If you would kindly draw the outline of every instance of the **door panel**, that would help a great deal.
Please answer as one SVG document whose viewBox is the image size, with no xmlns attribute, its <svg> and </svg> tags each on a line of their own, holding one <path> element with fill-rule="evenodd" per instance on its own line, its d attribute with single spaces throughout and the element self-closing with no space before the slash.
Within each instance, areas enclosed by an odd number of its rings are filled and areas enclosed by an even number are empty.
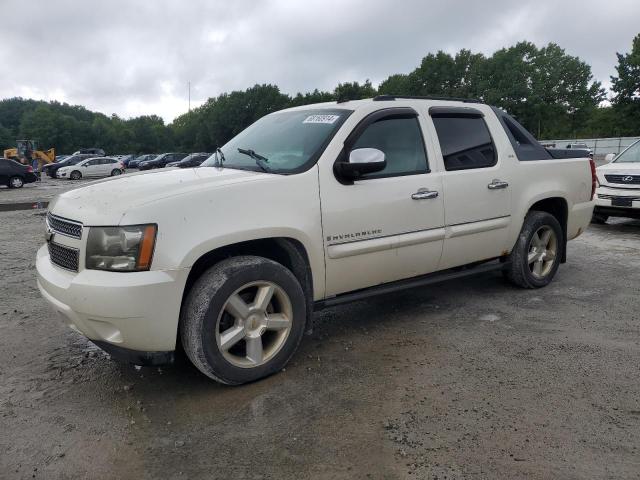
<svg viewBox="0 0 640 480">
<path fill-rule="evenodd" d="M 422 174 L 362 181 L 349 185 L 341 185 L 336 182 L 323 198 L 323 229 L 325 234 L 327 294 L 332 295 L 422 274 L 436 270 L 441 255 L 444 233 L 443 199 L 441 195 L 433 199 L 415 200 L 410 197 L 421 188 L 442 192 L 441 176 L 434 174 Z"/>
<path fill-rule="evenodd" d="M 106 160 L 104 165 L 102 165 L 101 174 L 103 176 L 110 176 L 111 172 L 116 166 L 118 164 Z"/>
<path fill-rule="evenodd" d="M 347 139 L 343 153 L 347 158 L 350 151 L 357 148 L 374 148 L 384 151 L 388 166 L 381 172 L 370 174 L 352 184 L 341 184 L 327 168 L 321 176 L 322 217 L 325 247 L 327 295 L 333 295 L 422 274 L 436 270 L 441 255 L 444 235 L 444 209 L 441 174 L 429 172 L 421 128 L 414 111 L 413 116 L 380 118 L 365 128 L 358 124 L 362 131 L 355 139 Z"/>
<path fill-rule="evenodd" d="M 502 167 L 498 149 L 495 145 L 482 113 L 473 114 L 470 109 L 464 108 L 464 117 L 456 117 L 455 108 L 438 115 L 432 115 L 445 171 L 442 177 L 443 187 L 446 197 L 445 212 L 446 235 L 440 268 L 445 269 L 503 255 L 509 248 L 509 231 L 511 223 L 511 191 L 509 174 Z"/>
</svg>

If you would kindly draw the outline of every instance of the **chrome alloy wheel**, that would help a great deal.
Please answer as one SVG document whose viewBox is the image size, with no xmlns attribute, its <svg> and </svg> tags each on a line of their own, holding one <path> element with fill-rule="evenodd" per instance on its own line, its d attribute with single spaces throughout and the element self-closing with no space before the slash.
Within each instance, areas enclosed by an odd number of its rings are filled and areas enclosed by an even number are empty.
<svg viewBox="0 0 640 480">
<path fill-rule="evenodd" d="M 541 279 L 548 275 L 552 269 L 558 252 L 558 239 L 556 234 L 552 228 L 546 225 L 542 225 L 533 235 L 530 241 L 528 253 L 528 266 L 533 276 L 538 279 Z"/>
<path fill-rule="evenodd" d="M 219 350 L 227 361 L 235 366 L 245 368 L 253 368 L 264 364 L 271 360 L 280 350 L 285 343 L 292 326 L 293 311 L 291 301 L 283 289 L 274 283 L 267 281 L 256 281 L 244 285 L 237 290 L 227 299 L 223 308 L 218 317 L 216 325 L 216 340 Z"/>
</svg>

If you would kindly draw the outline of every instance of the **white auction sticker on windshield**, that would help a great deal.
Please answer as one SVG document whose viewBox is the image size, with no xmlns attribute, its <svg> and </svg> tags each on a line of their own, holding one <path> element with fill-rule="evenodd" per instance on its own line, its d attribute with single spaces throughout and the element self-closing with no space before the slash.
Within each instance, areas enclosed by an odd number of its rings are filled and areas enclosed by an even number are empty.
<svg viewBox="0 0 640 480">
<path fill-rule="evenodd" d="M 328 124 L 332 124 L 336 122 L 340 117 L 340 115 L 320 114 L 314 114 L 316 115 L 311 115 L 306 118 L 302 123 L 313 123 Z"/>
</svg>

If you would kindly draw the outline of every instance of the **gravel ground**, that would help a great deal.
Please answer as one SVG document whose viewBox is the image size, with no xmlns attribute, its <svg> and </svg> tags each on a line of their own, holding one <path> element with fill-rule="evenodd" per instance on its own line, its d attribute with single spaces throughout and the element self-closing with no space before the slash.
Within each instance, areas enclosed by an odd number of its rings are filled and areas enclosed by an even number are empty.
<svg viewBox="0 0 640 480">
<path fill-rule="evenodd" d="M 0 186 L 0 204 L 7 204 L 27 202 L 47 202 L 57 195 L 64 192 L 80 186 L 96 179 L 83 179 L 78 181 L 74 181 L 63 179 L 52 179 L 44 174 L 42 181 L 25 184 L 21 189 L 10 189 L 4 186 Z"/>
<path fill-rule="evenodd" d="M 612 220 L 608 225 L 594 226 L 569 246 L 569 260 L 549 287 L 534 291 L 519 290 L 492 274 L 399 293 L 323 311 L 286 371 L 257 383 L 240 387 L 225 387 L 210 381 L 184 361 L 167 368 L 140 368 L 119 364 L 62 325 L 42 300 L 35 286 L 34 256 L 43 239 L 43 217 L 37 211 L 0 212 L 0 245 L 3 253 L 0 274 L 0 478 L 136 478 L 355 479 L 468 478 L 638 478 L 640 474 L 640 295 L 640 221 Z"/>
</svg>

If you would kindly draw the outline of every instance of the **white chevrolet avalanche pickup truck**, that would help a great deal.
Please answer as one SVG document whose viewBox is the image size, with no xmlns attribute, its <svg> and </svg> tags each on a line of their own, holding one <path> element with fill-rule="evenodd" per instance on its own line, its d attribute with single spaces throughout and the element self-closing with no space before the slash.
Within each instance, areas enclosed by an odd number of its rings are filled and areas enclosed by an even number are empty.
<svg viewBox="0 0 640 480">
<path fill-rule="evenodd" d="M 117 358 L 150 365 L 171 362 L 180 345 L 194 365 L 209 377 L 228 384 L 241 384 L 281 371 L 296 350 L 314 310 L 395 290 L 495 270 L 523 288 L 547 286 L 566 257 L 566 242 L 581 234 L 591 221 L 596 180 L 593 163 L 587 158 L 555 158 L 509 115 L 499 109 L 471 100 L 380 96 L 373 99 L 296 107 L 267 115 L 233 138 L 198 168 L 127 175 L 63 193 L 48 205 L 46 243 L 37 253 L 37 283 L 42 294 L 68 325 Z"/>
</svg>

